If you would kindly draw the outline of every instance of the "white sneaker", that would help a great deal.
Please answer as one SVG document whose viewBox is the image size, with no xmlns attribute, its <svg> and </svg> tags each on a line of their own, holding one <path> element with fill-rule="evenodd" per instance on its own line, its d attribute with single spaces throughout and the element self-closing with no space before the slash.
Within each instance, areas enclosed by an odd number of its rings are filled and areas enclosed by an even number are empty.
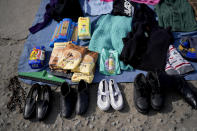
<svg viewBox="0 0 197 131">
<path fill-rule="evenodd" d="M 108 110 L 110 108 L 110 104 L 109 91 L 108 84 L 106 80 L 104 79 L 101 81 L 100 81 L 98 89 L 97 100 L 97 104 L 100 109 L 104 111 Z"/>
<path fill-rule="evenodd" d="M 123 107 L 123 98 L 118 86 L 116 82 L 112 79 L 110 79 L 109 84 L 110 99 L 111 101 L 110 102 L 112 107 L 116 110 L 121 110 Z"/>
</svg>

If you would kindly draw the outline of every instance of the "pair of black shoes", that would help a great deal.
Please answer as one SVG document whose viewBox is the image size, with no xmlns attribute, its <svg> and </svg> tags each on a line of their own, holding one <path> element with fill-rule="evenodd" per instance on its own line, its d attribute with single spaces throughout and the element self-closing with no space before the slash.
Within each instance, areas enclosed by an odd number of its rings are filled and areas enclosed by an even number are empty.
<svg viewBox="0 0 197 131">
<path fill-rule="evenodd" d="M 24 110 L 23 115 L 25 119 L 29 119 L 33 117 L 35 114 L 36 112 L 36 116 L 38 120 L 43 120 L 46 116 L 49 110 L 51 95 L 51 87 L 47 85 L 43 85 L 42 87 L 37 83 L 33 85 L 32 86 L 29 92 L 25 102 Z"/>
<path fill-rule="evenodd" d="M 60 105 L 61 109 L 61 116 L 65 118 L 67 118 L 71 117 L 72 113 L 75 111 L 77 115 L 82 115 L 87 112 L 89 104 L 89 89 L 88 91 L 89 85 L 83 80 L 81 80 L 78 85 L 76 89 L 70 87 L 68 83 L 66 83 L 66 82 L 62 84 L 61 89 Z"/>
<path fill-rule="evenodd" d="M 159 81 L 159 79 L 157 73 L 153 72 L 148 72 L 148 73 L 145 78 L 145 75 L 141 73 L 137 75 L 134 81 L 134 103 L 136 108 L 139 112 L 144 114 L 148 113 L 148 112 L 150 108 L 150 104 L 154 110 L 160 110 L 162 107 L 164 103 L 164 96 L 161 85 Z"/>
</svg>

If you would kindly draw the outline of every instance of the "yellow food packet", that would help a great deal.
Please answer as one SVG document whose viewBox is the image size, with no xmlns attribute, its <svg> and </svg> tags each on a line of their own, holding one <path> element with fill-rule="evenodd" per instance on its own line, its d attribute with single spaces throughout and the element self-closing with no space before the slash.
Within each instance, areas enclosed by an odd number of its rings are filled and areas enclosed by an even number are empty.
<svg viewBox="0 0 197 131">
<path fill-rule="evenodd" d="M 70 44 L 67 45 L 66 48 L 64 48 L 62 55 L 62 56 L 58 62 L 58 64 L 57 64 L 59 68 L 66 70 L 72 70 L 77 67 L 80 63 L 84 55 L 87 50 L 85 47 L 74 45 L 76 44 L 72 44 L 70 41 Z"/>
<path fill-rule="evenodd" d="M 93 72 L 89 75 L 88 75 L 81 73 L 77 73 L 75 72 L 72 77 L 72 79 L 71 77 L 72 82 L 80 82 L 78 81 L 83 80 L 90 84 L 90 82 L 91 84 L 94 78 L 94 76 Z"/>
<path fill-rule="evenodd" d="M 78 22 L 78 35 L 79 39 L 90 39 L 91 37 L 91 31 L 90 18 L 88 17 L 79 17 Z"/>
<path fill-rule="evenodd" d="M 79 72 L 84 74 L 89 75 L 93 72 L 93 70 L 95 67 L 98 56 L 98 53 L 96 52 L 90 51 L 88 50 L 84 56 L 81 62 L 78 67 L 71 71 L 74 72 Z"/>
</svg>

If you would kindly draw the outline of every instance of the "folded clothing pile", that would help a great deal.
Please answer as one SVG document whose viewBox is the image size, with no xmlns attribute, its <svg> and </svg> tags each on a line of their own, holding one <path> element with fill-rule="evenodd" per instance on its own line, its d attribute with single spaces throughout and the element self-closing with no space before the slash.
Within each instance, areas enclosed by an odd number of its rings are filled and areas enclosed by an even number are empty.
<svg viewBox="0 0 197 131">
<path fill-rule="evenodd" d="M 77 36 L 78 31 L 78 27 L 77 23 L 73 22 L 70 18 L 65 18 L 61 21 L 59 22 L 61 23 L 58 23 L 55 30 L 51 40 L 50 43 L 50 47 L 54 47 L 54 43 L 57 42 L 66 42 L 71 41 L 76 44 L 78 43 L 78 34 Z"/>
<path fill-rule="evenodd" d="M 167 63 L 165 69 L 166 73 L 170 75 L 176 75 L 180 74 L 181 75 L 194 71 L 194 69 L 190 63 L 182 57 L 173 45 L 170 45 L 169 48 L 167 56 Z"/>
<path fill-rule="evenodd" d="M 121 52 L 123 47 L 122 37 L 123 39 L 131 29 L 131 23 L 132 17 L 120 16 L 116 16 L 108 14 L 100 17 L 95 26 L 95 30 L 94 31 L 88 47 L 89 50 L 97 52 L 101 54 L 103 49 L 108 50 L 115 50 L 118 52 L 118 56 Z M 121 61 L 120 64 L 120 68 L 123 70 L 133 69 L 132 68 L 131 66 L 125 66 Z"/>
<path fill-rule="evenodd" d="M 60 72 L 64 73 L 69 72 L 74 72 L 74 74 L 72 76 L 72 82 L 78 82 L 82 79 L 89 83 L 91 83 L 94 77 L 94 72 L 93 74 L 95 67 L 96 60 L 97 62 L 98 55 L 96 52 L 88 51 L 86 47 L 78 46 L 74 44 L 71 42 L 65 42 L 63 43 L 55 43 L 54 49 L 53 49 L 49 63 L 49 66 L 53 73 L 54 72 Z"/>
<path fill-rule="evenodd" d="M 155 13 L 150 8 L 143 4 L 142 4 L 135 10 L 133 19 L 132 23 L 132 27 L 133 31 L 128 33 L 127 37 L 123 38 L 124 46 L 121 53 L 120 58 L 126 65 L 128 64 L 137 69 L 139 69 L 147 71 L 164 70 L 165 68 L 166 60 L 166 56 L 169 45 L 173 42 L 173 37 L 169 29 L 164 29 L 157 26 L 158 25 L 156 20 L 155 19 Z"/>
<path fill-rule="evenodd" d="M 195 15 L 193 9 L 190 4 L 189 4 L 187 0 L 163 0 L 158 3 L 155 7 L 156 14 L 157 12 L 159 26 L 166 28 L 170 26 L 172 27 L 172 31 L 185 31 L 190 32 L 188 31 L 193 31 L 197 30 L 197 23 L 195 19 Z"/>
<path fill-rule="evenodd" d="M 107 14 L 111 12 L 113 8 L 113 0 L 84 0 L 83 3 L 84 1 L 84 5 L 82 5 L 84 10 L 84 13 L 92 16 L 96 16 L 104 14 Z"/>
</svg>

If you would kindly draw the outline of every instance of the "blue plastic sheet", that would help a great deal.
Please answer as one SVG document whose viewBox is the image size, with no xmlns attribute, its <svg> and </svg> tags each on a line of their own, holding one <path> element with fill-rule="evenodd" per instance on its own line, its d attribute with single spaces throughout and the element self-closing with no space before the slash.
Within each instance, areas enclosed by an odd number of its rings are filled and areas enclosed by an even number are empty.
<svg viewBox="0 0 197 131">
<path fill-rule="evenodd" d="M 25 44 L 24 45 L 24 49 L 21 55 L 20 60 L 18 66 L 18 72 L 35 72 L 39 71 L 46 70 L 50 72 L 48 65 L 52 48 L 49 47 L 49 44 L 57 23 L 56 21 L 52 20 L 45 28 L 34 34 L 29 34 L 28 38 Z M 147 74 L 145 73 L 147 72 L 138 70 L 130 71 L 122 71 L 120 75 L 110 76 L 102 75 L 99 71 L 98 64 L 97 66 L 93 83 L 97 83 L 101 81 L 103 79 L 108 79 L 106 80 L 113 79 L 117 82 L 133 82 L 137 74 L 142 73 Z M 32 68 L 28 65 L 28 61 L 30 53 L 32 48 L 36 46 L 42 46 L 40 45 L 44 45 L 46 49 L 46 58 L 45 63 L 43 68 L 39 69 L 30 69 Z M 45 12 L 45 7 L 48 2 L 49 4 L 49 0 L 43 0 L 37 13 L 34 20 L 33 25 L 39 22 L 43 21 L 43 16 Z M 197 80 L 197 63 L 195 63 L 191 62 L 195 70 L 196 71 L 185 76 L 186 79 L 189 80 Z M 195 36 L 197 35 L 197 30 L 196 32 L 184 33 L 174 33 L 175 38 L 177 39 L 181 37 L 186 35 Z M 90 17 L 92 25 L 92 32 L 94 29 L 94 25 L 97 20 L 100 17 L 98 16 L 91 17 L 90 15 Z M 34 82 L 30 80 L 21 79 L 24 80 L 22 81 L 28 84 L 33 84 Z M 88 45 L 89 43 L 89 41 L 80 41 L 80 45 Z M 75 84 L 76 83 L 72 83 L 70 80 L 66 79 L 65 80 L 71 84 Z M 82 1 L 81 4 L 84 4 Z"/>
</svg>

